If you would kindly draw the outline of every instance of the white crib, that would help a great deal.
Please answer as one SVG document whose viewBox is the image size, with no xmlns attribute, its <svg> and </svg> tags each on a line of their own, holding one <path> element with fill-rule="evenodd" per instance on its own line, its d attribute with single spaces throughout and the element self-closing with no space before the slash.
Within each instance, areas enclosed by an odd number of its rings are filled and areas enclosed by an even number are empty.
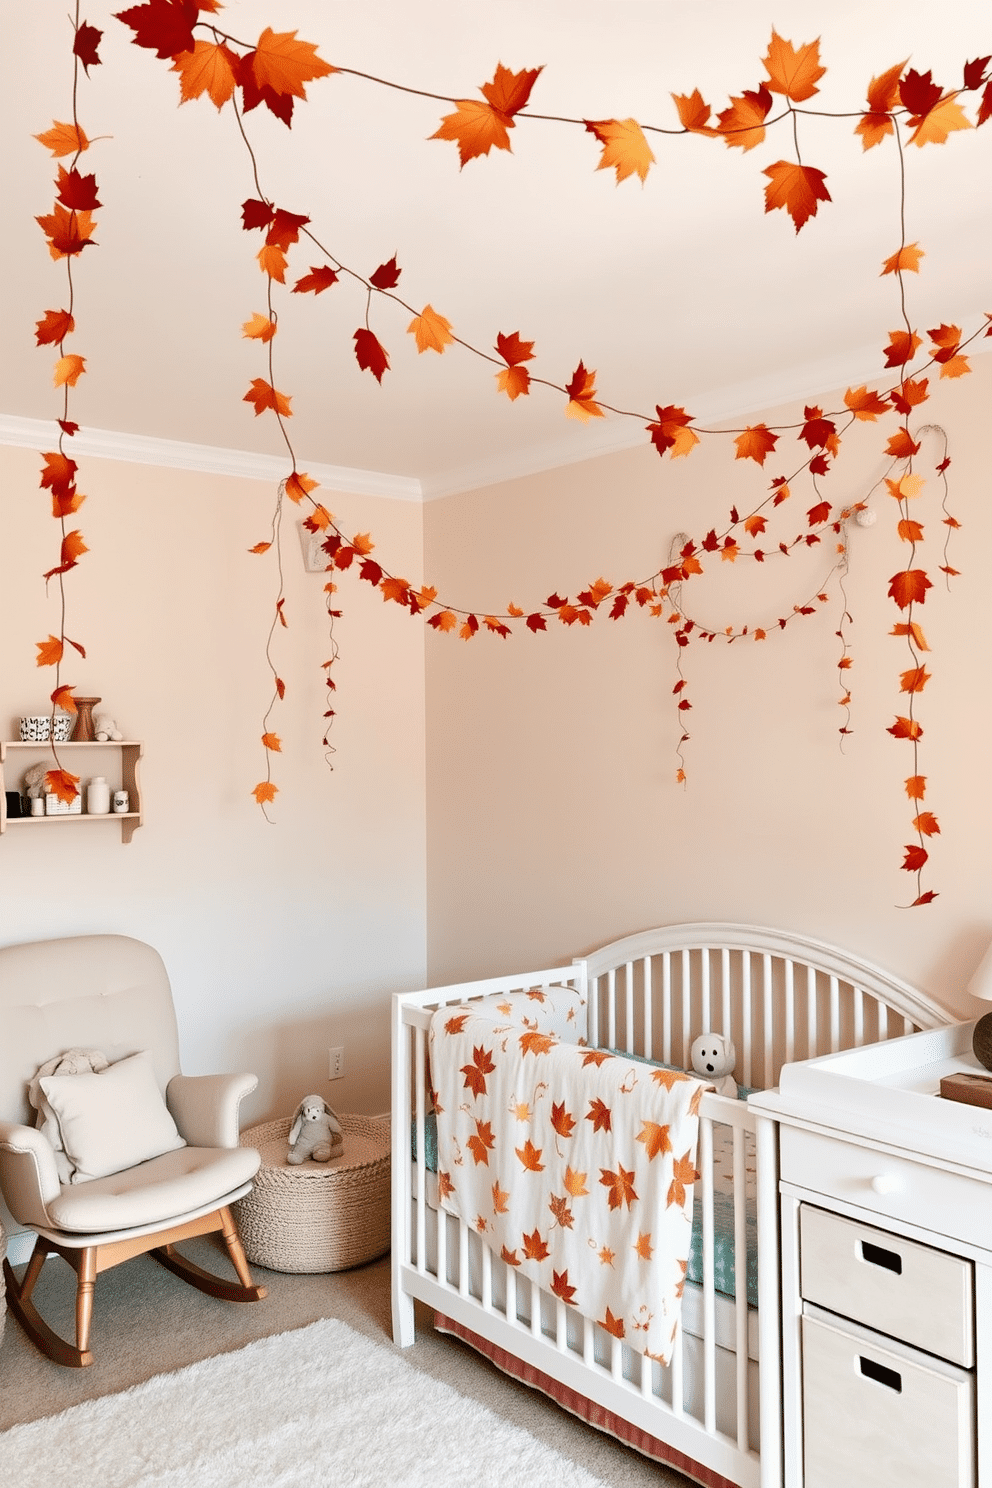
<svg viewBox="0 0 992 1488">
<path fill-rule="evenodd" d="M 644 1357 L 504 1265 L 471 1228 L 440 1209 L 428 1152 L 430 1119 L 426 1039 L 434 1009 L 495 993 L 569 985 L 589 998 L 589 1043 L 688 1068 L 690 1043 L 697 1033 L 711 1030 L 731 1036 L 737 1049 L 736 1078 L 745 1089 L 775 1086 L 782 1063 L 890 1038 L 951 1021 L 946 1012 L 912 987 L 834 947 L 781 931 L 731 924 L 699 923 L 662 927 L 617 941 L 567 966 L 398 995 L 393 1008 L 392 1297 L 394 1340 L 403 1347 L 414 1343 L 414 1298 L 436 1309 L 438 1325 L 482 1350 L 498 1365 L 629 1444 L 712 1488 L 778 1488 L 782 1480 L 777 1162 L 776 1127 L 741 1101 L 706 1093 L 701 1101 L 694 1207 L 699 1231 L 696 1270 L 689 1269 L 675 1354 L 666 1368 Z"/>
</svg>

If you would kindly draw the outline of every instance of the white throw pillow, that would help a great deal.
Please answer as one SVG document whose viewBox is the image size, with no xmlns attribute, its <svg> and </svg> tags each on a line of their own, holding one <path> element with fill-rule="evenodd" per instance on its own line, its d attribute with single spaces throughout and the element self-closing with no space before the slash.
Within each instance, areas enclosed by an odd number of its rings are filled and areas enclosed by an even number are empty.
<svg viewBox="0 0 992 1488">
<path fill-rule="evenodd" d="M 39 1081 L 49 1107 L 59 1125 L 64 1150 L 74 1169 L 70 1182 L 77 1183 L 113 1174 L 185 1145 L 159 1091 L 149 1055 L 143 1051 L 109 1066 L 103 1073 L 43 1076 Z"/>
</svg>

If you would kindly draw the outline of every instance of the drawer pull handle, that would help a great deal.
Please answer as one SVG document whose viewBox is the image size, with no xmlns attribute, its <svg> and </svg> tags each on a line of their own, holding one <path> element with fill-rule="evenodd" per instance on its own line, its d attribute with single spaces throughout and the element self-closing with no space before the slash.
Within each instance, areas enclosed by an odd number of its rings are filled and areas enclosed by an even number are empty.
<svg viewBox="0 0 992 1488">
<path fill-rule="evenodd" d="M 900 1275 L 902 1271 L 902 1258 L 898 1253 L 862 1240 L 861 1245 L 862 1257 L 867 1263 L 882 1267 Z"/>
<path fill-rule="evenodd" d="M 898 1393 L 902 1391 L 902 1379 L 900 1373 L 863 1356 L 860 1356 L 860 1368 L 863 1375 Z"/>
<path fill-rule="evenodd" d="M 881 1174 L 871 1178 L 871 1187 L 876 1194 L 885 1195 L 898 1191 L 902 1186 L 900 1178 L 894 1174 Z"/>
</svg>

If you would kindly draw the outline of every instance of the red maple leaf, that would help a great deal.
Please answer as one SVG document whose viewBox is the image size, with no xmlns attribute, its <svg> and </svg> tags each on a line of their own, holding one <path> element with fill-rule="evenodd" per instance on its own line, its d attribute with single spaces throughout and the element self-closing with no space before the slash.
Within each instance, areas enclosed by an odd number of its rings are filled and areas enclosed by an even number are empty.
<svg viewBox="0 0 992 1488">
<path fill-rule="evenodd" d="M 74 55 L 78 57 L 88 75 L 89 66 L 99 65 L 101 60 L 97 53 L 97 48 L 104 33 L 86 22 L 82 22 L 77 29 L 72 50 Z"/>
<path fill-rule="evenodd" d="M 157 57 L 164 59 L 174 58 L 182 53 L 194 50 L 195 42 L 192 29 L 199 17 L 199 7 L 195 0 L 148 0 L 145 4 L 136 5 L 122 12 L 115 13 L 115 17 L 134 31 L 133 44 L 154 50 Z"/>
<path fill-rule="evenodd" d="M 391 259 L 380 265 L 370 277 L 369 282 L 376 288 L 382 291 L 393 289 L 398 284 L 401 273 L 394 254 Z"/>
<path fill-rule="evenodd" d="M 75 167 L 68 172 L 60 165 L 56 185 L 58 198 L 66 207 L 76 210 L 95 210 L 102 205 L 96 195 L 96 179 L 94 174 L 81 175 Z"/>
<path fill-rule="evenodd" d="M 366 328 L 359 328 L 354 334 L 355 352 L 360 368 L 371 371 L 381 385 L 383 374 L 389 367 L 388 355 L 374 334 Z"/>
<path fill-rule="evenodd" d="M 319 294 L 338 281 L 338 274 L 328 266 L 311 266 L 310 273 L 299 279 L 293 287 L 292 293 L 302 293 L 311 292 L 315 294 Z"/>
<path fill-rule="evenodd" d="M 921 604 L 925 602 L 926 592 L 932 585 L 925 571 L 920 569 L 913 569 L 899 572 L 891 577 L 888 593 L 889 597 L 894 599 L 900 608 L 906 608 L 915 602 Z"/>
</svg>

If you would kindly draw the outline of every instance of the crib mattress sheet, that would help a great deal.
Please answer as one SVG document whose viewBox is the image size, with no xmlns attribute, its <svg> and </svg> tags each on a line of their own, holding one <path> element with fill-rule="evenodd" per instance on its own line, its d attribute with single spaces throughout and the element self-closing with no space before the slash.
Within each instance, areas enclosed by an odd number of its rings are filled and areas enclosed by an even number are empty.
<svg viewBox="0 0 992 1488">
<path fill-rule="evenodd" d="M 718 1124 L 713 1127 L 714 1286 L 717 1292 L 731 1299 L 736 1296 L 733 1173 L 733 1129 L 727 1125 Z M 756 1167 L 753 1132 L 745 1133 L 747 1287 L 747 1301 L 752 1308 L 758 1305 L 757 1272 Z M 689 1281 L 699 1286 L 703 1284 L 702 1204 L 694 1201 L 692 1231 L 687 1276 Z M 425 1165 L 430 1172 L 437 1172 L 437 1144 L 436 1119 L 431 1113 L 425 1120 Z M 414 1126 L 412 1133 L 412 1157 L 416 1159 L 416 1131 Z"/>
</svg>

